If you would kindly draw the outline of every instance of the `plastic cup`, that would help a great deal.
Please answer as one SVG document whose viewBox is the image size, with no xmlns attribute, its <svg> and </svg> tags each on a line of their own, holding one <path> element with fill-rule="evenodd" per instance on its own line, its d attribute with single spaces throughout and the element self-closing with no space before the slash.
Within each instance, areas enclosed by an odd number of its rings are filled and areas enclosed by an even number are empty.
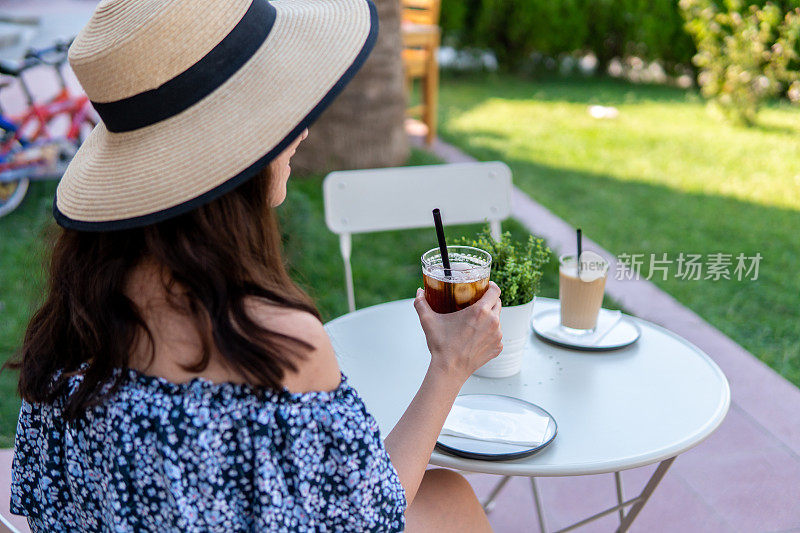
<svg viewBox="0 0 800 533">
<path fill-rule="evenodd" d="M 465 308 L 479 300 L 488 288 L 492 257 L 488 252 L 470 246 L 448 246 L 448 253 L 450 264 L 449 272 L 445 271 L 442 260 L 440 249 L 434 248 L 424 253 L 421 258 L 424 287 L 427 302 L 436 313 L 451 313 Z"/>
</svg>

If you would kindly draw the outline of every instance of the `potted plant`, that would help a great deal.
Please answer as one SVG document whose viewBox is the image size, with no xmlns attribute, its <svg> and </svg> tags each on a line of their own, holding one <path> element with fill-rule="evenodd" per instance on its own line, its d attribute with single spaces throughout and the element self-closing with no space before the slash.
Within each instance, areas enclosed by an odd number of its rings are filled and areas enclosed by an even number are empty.
<svg viewBox="0 0 800 533">
<path fill-rule="evenodd" d="M 507 377 L 517 373 L 521 370 L 523 349 L 529 332 L 529 325 L 534 299 L 539 287 L 544 265 L 548 263 L 551 253 L 543 239 L 530 235 L 526 245 L 513 241 L 510 232 L 503 233 L 499 241 L 493 240 L 488 225 L 473 239 L 463 237 L 454 244 L 470 245 L 488 252 L 492 255 L 491 278 L 501 289 L 501 301 L 502 307 L 500 317 L 504 348 L 500 355 L 477 370 L 474 375 L 484 377 Z"/>
</svg>

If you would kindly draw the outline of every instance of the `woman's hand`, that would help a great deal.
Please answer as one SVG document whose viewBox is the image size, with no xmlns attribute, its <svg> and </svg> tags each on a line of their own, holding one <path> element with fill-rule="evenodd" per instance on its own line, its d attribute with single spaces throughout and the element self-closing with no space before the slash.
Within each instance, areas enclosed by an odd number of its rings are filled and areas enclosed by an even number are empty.
<svg viewBox="0 0 800 533">
<path fill-rule="evenodd" d="M 441 314 L 434 312 L 426 301 L 424 291 L 419 288 L 414 304 L 431 353 L 431 370 L 440 372 L 463 383 L 478 368 L 499 354 L 502 349 L 500 323 L 500 289 L 494 282 L 490 282 L 487 291 L 477 302 L 466 308 L 453 313 Z"/>
<path fill-rule="evenodd" d="M 426 300 L 423 290 L 419 289 L 414 303 L 431 353 L 431 363 L 420 388 L 401 418 L 386 438 L 385 444 L 405 491 L 408 504 L 412 503 L 419 487 L 432 452 L 447 416 L 459 391 L 468 377 L 481 366 L 499 354 L 502 348 L 499 320 L 500 308 L 500 288 L 490 281 L 490 286 L 481 299 L 467 308 L 454 313 L 438 314 L 431 309 Z"/>
</svg>

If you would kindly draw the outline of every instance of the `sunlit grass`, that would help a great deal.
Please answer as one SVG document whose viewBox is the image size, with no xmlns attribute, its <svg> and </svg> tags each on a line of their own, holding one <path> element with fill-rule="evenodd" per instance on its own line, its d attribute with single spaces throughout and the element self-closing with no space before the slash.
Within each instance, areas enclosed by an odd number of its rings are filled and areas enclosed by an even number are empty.
<svg viewBox="0 0 800 533">
<path fill-rule="evenodd" d="M 672 259 L 680 252 L 707 254 L 717 252 L 763 256 L 758 281 L 707 281 L 655 280 L 659 285 L 796 384 L 800 384 L 800 282 L 797 270 L 800 254 L 800 109 L 778 104 L 762 111 L 759 127 L 748 129 L 725 123 L 711 114 L 695 93 L 667 87 L 634 85 L 610 79 L 554 79 L 532 80 L 493 76 L 445 77 L 441 93 L 441 135 L 481 160 L 502 159 L 512 167 L 515 184 L 573 225 L 582 226 L 585 232 L 613 253 L 668 253 Z M 616 106 L 620 115 L 614 120 L 597 120 L 588 115 L 588 105 Z"/>
<path fill-rule="evenodd" d="M 717 119 L 696 95 L 661 87 L 637 87 L 616 82 L 556 81 L 542 83 L 503 79 L 502 84 L 463 84 L 453 80 L 443 94 L 447 133 L 451 135 L 469 134 L 469 144 L 500 150 L 513 157 L 563 169 L 613 175 L 616 179 L 669 186 L 681 191 L 720 195 L 765 205 L 800 209 L 800 109 L 781 106 L 767 109 L 760 115 L 762 126 L 750 129 L 731 125 Z M 592 104 L 614 106 L 620 111 L 617 119 L 597 120 L 589 115 L 586 108 Z"/>
</svg>

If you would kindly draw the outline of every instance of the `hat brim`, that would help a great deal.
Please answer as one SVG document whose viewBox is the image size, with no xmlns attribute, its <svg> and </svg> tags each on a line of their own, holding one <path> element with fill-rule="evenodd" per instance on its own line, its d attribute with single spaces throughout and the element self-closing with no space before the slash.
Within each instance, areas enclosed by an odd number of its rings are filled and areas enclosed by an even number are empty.
<svg viewBox="0 0 800 533">
<path fill-rule="evenodd" d="M 332 3 L 313 0 L 275 0 L 276 19 L 270 34 L 250 60 L 212 93 L 185 111 L 153 125 L 123 133 L 110 133 L 101 121 L 76 153 L 59 184 L 53 206 L 54 217 L 61 226 L 84 231 L 107 231 L 133 228 L 161 221 L 184 213 L 225 194 L 253 176 L 279 154 L 311 124 L 341 91 L 365 62 L 377 39 L 378 21 L 375 6 L 368 0 L 338 0 Z"/>
</svg>

